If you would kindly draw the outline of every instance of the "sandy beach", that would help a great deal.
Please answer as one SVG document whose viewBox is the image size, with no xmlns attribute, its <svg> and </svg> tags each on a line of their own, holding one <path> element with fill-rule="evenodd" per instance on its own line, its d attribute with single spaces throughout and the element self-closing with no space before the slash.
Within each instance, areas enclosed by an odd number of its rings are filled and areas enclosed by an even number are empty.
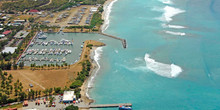
<svg viewBox="0 0 220 110">
<path fill-rule="evenodd" d="M 98 66 L 97 62 L 94 60 L 95 52 L 97 48 L 96 46 L 94 47 L 90 50 L 90 59 L 92 63 L 92 72 L 91 70 L 90 75 L 83 84 L 81 88 L 81 97 L 85 104 L 88 105 L 96 101 L 92 99 L 88 96 L 89 92 L 89 89 L 91 89 L 91 87 L 88 87 L 88 84 L 92 76 L 93 78 L 94 76 L 99 68 L 97 68 Z M 109 9 L 109 5 L 112 5 L 110 4 L 116 0 L 108 0 L 104 3 L 103 8 L 104 10 L 102 14 L 102 19 L 105 20 L 107 20 L 107 24 L 106 21 L 104 21 L 103 25 L 101 27 L 101 31 L 104 31 L 109 22 L 108 18 L 110 13 L 108 7 Z"/>
<path fill-rule="evenodd" d="M 89 78 L 87 78 L 85 82 L 83 84 L 81 88 L 81 97 L 83 101 L 84 99 L 84 103 L 87 105 L 88 105 L 94 102 L 94 100 L 93 100 L 87 96 L 88 92 L 88 91 L 90 88 L 88 86 L 89 80 L 93 75 L 95 70 L 96 70 L 97 65 L 93 58 L 91 58 L 92 57 L 94 56 L 94 52 L 97 48 L 98 47 L 93 47 L 90 54 L 90 57 L 92 62 L 92 72 L 91 70 Z"/>
</svg>

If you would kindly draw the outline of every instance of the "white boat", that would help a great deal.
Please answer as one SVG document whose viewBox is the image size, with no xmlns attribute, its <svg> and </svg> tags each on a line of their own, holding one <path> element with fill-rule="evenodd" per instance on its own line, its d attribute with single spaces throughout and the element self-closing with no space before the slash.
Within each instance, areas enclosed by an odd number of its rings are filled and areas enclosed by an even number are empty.
<svg viewBox="0 0 220 110">
<path fill-rule="evenodd" d="M 64 58 L 63 56 L 62 62 L 65 62 L 66 60 L 65 56 Z"/>
<path fill-rule="evenodd" d="M 55 61 L 52 59 L 54 58 L 50 59 L 50 63 L 51 62 Z"/>
<path fill-rule="evenodd" d="M 48 37 L 45 35 L 41 35 L 43 36 L 39 36 L 38 39 L 46 39 Z"/>
</svg>

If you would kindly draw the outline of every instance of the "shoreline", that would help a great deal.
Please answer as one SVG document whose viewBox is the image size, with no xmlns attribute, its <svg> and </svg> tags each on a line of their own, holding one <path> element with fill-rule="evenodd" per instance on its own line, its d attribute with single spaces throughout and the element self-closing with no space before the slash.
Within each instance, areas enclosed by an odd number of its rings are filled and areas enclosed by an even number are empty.
<svg viewBox="0 0 220 110">
<path fill-rule="evenodd" d="M 89 77 L 86 79 L 81 87 L 81 98 L 82 98 L 85 105 L 89 105 L 95 102 L 95 100 L 89 97 L 89 94 L 88 96 L 90 89 L 93 87 L 89 87 L 89 82 L 93 76 L 95 79 L 95 75 L 97 71 L 98 72 L 97 68 L 98 66 L 97 62 L 94 60 L 95 54 L 95 52 L 98 47 L 93 47 L 90 52 L 90 60 L 92 64 L 92 71 L 90 73 Z M 108 18 L 111 11 L 110 9 L 110 13 L 108 9 L 110 5 L 111 5 L 118 0 L 108 0 L 103 4 L 103 8 L 104 10 L 102 14 L 102 18 L 104 21 L 103 25 L 100 28 L 100 32 L 103 33 L 103 31 L 104 31 L 108 28 L 109 22 Z M 111 10 L 111 7 L 110 8 Z"/>
<path fill-rule="evenodd" d="M 95 50 L 99 47 L 93 47 L 90 51 L 90 58 L 92 66 L 92 71 L 91 71 L 89 76 L 85 81 L 81 87 L 81 97 L 83 101 L 85 104 L 86 105 L 90 105 L 90 104 L 95 102 L 95 100 L 94 100 L 91 98 L 90 98 L 88 94 L 89 94 L 89 90 L 92 88 L 87 86 L 89 86 L 89 82 L 92 77 L 93 77 L 95 73 L 95 69 L 96 70 L 98 65 L 97 64 L 94 59 L 95 53 L 94 55 Z"/>
</svg>

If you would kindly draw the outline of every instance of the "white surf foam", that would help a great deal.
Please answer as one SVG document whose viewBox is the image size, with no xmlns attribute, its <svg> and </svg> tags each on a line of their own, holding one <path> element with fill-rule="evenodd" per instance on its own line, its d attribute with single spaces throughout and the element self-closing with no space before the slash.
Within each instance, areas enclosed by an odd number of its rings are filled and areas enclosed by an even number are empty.
<svg viewBox="0 0 220 110">
<path fill-rule="evenodd" d="M 187 27 L 184 26 L 176 25 L 165 24 L 162 24 L 162 27 L 167 28 L 179 29 L 183 29 Z"/>
<path fill-rule="evenodd" d="M 137 58 L 134 58 L 134 60 L 139 61 L 143 61 L 143 58 L 139 57 L 135 57 Z"/>
<path fill-rule="evenodd" d="M 147 68 L 152 71 L 161 76 L 169 78 L 174 78 L 178 76 L 182 71 L 181 67 L 178 66 L 173 64 L 165 64 L 158 62 L 157 63 L 154 59 L 150 58 L 150 55 L 149 54 L 145 54 L 145 59 Z"/>
<path fill-rule="evenodd" d="M 136 72 L 139 71 L 144 71 L 142 72 L 150 71 L 145 67 L 147 66 L 132 66 L 132 67 L 125 65 L 119 64 L 115 64 L 122 67 L 130 71 Z"/>
<path fill-rule="evenodd" d="M 181 36 L 185 36 L 186 34 L 187 33 L 179 32 L 167 31 L 165 31 L 165 33 L 173 35 Z"/>
<path fill-rule="evenodd" d="M 101 29 L 102 29 L 102 32 L 106 30 L 109 26 L 110 20 L 109 19 L 111 11 L 113 4 L 118 0 L 113 0 L 113 1 L 105 5 L 104 4 L 103 10 L 104 8 L 104 14 L 103 12 L 104 16 L 104 22 Z"/>
<path fill-rule="evenodd" d="M 161 2 L 165 4 L 169 4 L 170 5 L 174 3 L 170 0 L 158 0 Z"/>
<path fill-rule="evenodd" d="M 164 12 L 163 16 L 160 18 L 159 19 L 163 21 L 169 22 L 173 20 L 172 17 L 178 14 L 183 13 L 186 11 L 184 10 L 183 10 L 169 6 L 166 6 L 163 8 Z"/>
<path fill-rule="evenodd" d="M 103 49 L 102 51 L 102 47 L 98 47 L 94 52 L 94 57 L 93 58 L 94 60 L 97 65 L 97 67 L 96 67 L 94 72 L 88 82 L 87 88 L 88 87 L 86 94 L 87 97 L 89 97 L 88 90 L 89 92 L 89 89 L 93 87 L 93 83 L 95 78 L 97 74 L 100 69 L 100 65 L 99 62 Z"/>
<path fill-rule="evenodd" d="M 116 50 L 115 49 L 115 53 L 118 53 L 120 51 Z"/>
</svg>

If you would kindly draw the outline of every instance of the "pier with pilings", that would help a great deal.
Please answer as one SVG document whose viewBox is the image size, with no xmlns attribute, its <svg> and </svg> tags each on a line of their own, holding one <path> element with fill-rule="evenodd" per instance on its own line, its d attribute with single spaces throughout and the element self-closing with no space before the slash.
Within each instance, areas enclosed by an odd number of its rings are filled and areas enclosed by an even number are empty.
<svg viewBox="0 0 220 110">
<path fill-rule="evenodd" d="M 132 107 L 132 104 L 130 103 L 122 103 L 120 104 L 99 104 L 95 105 L 81 106 L 77 106 L 81 109 L 85 109 L 96 108 L 116 108 L 120 106 Z"/>
</svg>

